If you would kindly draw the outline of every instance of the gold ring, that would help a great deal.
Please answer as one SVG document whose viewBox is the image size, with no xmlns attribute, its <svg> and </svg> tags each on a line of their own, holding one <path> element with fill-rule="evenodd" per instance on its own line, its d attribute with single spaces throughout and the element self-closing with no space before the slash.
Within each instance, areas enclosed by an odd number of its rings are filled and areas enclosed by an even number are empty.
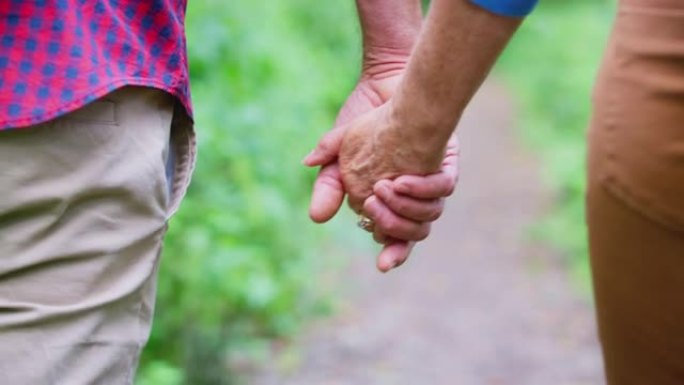
<svg viewBox="0 0 684 385">
<path fill-rule="evenodd" d="M 373 232 L 374 230 L 374 225 L 375 225 L 373 220 L 363 215 L 360 215 L 357 224 L 357 226 L 364 230 L 368 232 Z"/>
</svg>

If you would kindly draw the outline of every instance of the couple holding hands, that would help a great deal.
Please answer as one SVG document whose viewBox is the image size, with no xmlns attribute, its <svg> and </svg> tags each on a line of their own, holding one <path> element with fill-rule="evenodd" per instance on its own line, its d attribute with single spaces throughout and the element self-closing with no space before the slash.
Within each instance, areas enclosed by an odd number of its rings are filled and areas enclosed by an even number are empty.
<svg viewBox="0 0 684 385">
<path fill-rule="evenodd" d="M 162 0 L 49 0 L 40 2 L 0 1 L 0 276 L 0 371 L 6 384 L 133 384 L 140 353 L 151 330 L 161 245 L 169 220 L 186 190 L 196 157 L 184 28 L 186 2 Z M 684 268 L 684 130 L 684 7 L 679 0 L 619 0 L 617 19 L 595 90 L 594 115 L 589 134 L 587 217 L 598 322 L 608 381 L 611 385 L 684 385 Z M 358 223 L 384 246 L 376 261 L 380 271 L 389 271 L 406 261 L 415 242 L 425 239 L 457 182 L 459 146 L 454 131 L 462 113 L 535 0 L 432 0 L 427 18 L 423 18 L 420 0 L 356 0 L 363 33 L 363 69 L 361 79 L 341 110 L 336 125 L 303 161 L 306 166 L 321 168 L 313 189 L 310 217 L 322 223 L 336 215 L 346 195 L 351 208 L 362 217 Z"/>
<path fill-rule="evenodd" d="M 459 146 L 455 131 L 461 113 L 486 76 L 499 53 L 522 20 L 517 17 L 501 16 L 464 1 L 433 1 L 429 15 L 424 22 L 420 1 L 377 1 L 357 1 L 363 36 L 363 67 L 361 79 L 341 110 L 334 129 L 325 135 L 316 148 L 303 160 L 306 166 L 322 166 L 314 186 L 310 215 L 315 222 L 323 222 L 333 217 L 341 205 L 345 194 L 352 209 L 360 215 L 359 226 L 372 233 L 374 240 L 384 246 L 377 259 L 378 270 L 385 272 L 402 264 L 408 257 L 415 242 L 425 239 L 430 234 L 430 224 L 441 216 L 444 206 L 444 199 L 454 191 L 458 175 Z"/>
</svg>

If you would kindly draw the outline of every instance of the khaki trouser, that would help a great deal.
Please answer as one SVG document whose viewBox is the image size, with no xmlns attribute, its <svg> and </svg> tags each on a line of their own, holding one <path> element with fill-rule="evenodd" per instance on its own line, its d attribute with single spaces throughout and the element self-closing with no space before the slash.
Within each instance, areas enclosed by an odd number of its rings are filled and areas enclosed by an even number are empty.
<svg viewBox="0 0 684 385">
<path fill-rule="evenodd" d="M 192 165 L 192 138 L 180 126 L 173 129 L 174 99 L 161 91 L 144 88 L 124 88 L 75 112 L 44 124 L 0 133 L 0 383 L 10 385 L 36 385 L 131 384 L 141 349 L 148 338 L 152 319 L 159 254 L 167 220 L 183 194 Z M 167 173 L 170 148 L 176 152 L 174 173 Z"/>
<path fill-rule="evenodd" d="M 600 334 L 603 347 L 609 385 L 684 385 L 684 2 L 680 0 L 621 0 L 616 21 L 595 92 L 595 111 L 590 133 L 589 166 L 588 218 L 592 264 Z"/>
</svg>

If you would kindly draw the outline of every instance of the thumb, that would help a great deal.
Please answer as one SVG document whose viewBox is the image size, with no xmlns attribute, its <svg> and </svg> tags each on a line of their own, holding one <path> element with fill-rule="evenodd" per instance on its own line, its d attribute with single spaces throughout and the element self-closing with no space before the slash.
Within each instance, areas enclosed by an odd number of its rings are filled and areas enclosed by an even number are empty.
<svg viewBox="0 0 684 385">
<path fill-rule="evenodd" d="M 311 167 L 324 165 L 334 161 L 337 157 L 341 146 L 345 131 L 345 126 L 340 126 L 331 130 L 323 136 L 314 150 L 306 156 L 303 161 L 304 165 Z"/>
<path fill-rule="evenodd" d="M 322 223 L 328 221 L 337 213 L 343 202 L 345 193 L 343 187 L 338 163 L 334 162 L 322 167 L 316 180 L 314 185 L 309 212 L 310 218 L 317 223 Z"/>
<path fill-rule="evenodd" d="M 415 245 L 415 242 L 410 242 L 393 239 L 386 243 L 377 258 L 377 267 L 381 272 L 385 273 L 402 265 L 408 258 Z"/>
</svg>

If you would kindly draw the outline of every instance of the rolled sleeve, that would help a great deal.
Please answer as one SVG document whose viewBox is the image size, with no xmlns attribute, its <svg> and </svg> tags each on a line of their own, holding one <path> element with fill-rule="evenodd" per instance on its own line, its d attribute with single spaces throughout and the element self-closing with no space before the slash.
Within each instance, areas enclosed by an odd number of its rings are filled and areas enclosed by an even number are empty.
<svg viewBox="0 0 684 385">
<path fill-rule="evenodd" d="M 469 0 L 473 3 L 493 13 L 504 16 L 517 17 L 523 17 L 529 14 L 537 4 L 538 0 Z"/>
</svg>

